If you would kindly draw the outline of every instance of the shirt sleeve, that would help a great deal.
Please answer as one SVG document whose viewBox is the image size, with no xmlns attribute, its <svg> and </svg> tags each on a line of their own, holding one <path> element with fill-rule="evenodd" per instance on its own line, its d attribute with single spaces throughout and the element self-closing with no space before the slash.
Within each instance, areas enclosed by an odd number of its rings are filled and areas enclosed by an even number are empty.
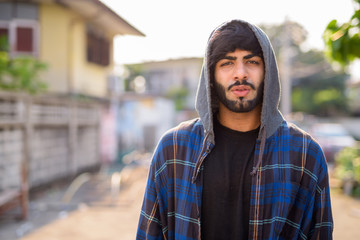
<svg viewBox="0 0 360 240">
<path fill-rule="evenodd" d="M 315 198 L 313 218 L 312 228 L 310 232 L 311 236 L 310 240 L 311 239 L 316 240 L 329 240 L 333 239 L 333 222 L 331 206 L 330 192 L 329 183 L 329 179 L 327 169 L 323 175 L 322 180 L 319 182 L 317 192 L 316 190 Z"/>
<path fill-rule="evenodd" d="M 163 225 L 161 222 L 161 218 L 159 202 L 159 195 L 155 180 L 156 164 L 156 157 L 154 157 L 151 164 L 148 178 L 144 196 L 143 203 L 140 214 L 139 222 L 137 231 L 137 235 L 136 239 L 139 240 L 145 239 L 147 240 L 164 239 L 163 232 Z"/>
</svg>

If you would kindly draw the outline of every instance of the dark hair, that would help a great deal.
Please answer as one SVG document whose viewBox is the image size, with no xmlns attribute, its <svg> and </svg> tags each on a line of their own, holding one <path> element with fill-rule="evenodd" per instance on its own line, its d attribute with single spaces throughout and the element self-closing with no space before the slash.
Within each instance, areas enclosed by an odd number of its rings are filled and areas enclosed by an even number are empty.
<svg viewBox="0 0 360 240">
<path fill-rule="evenodd" d="M 220 27 L 212 36 L 210 40 L 210 46 L 208 58 L 208 64 L 210 71 L 210 77 L 212 82 L 216 63 L 221 59 L 226 56 L 226 53 L 233 52 L 237 49 L 246 50 L 258 55 L 263 58 L 262 50 L 260 45 L 254 33 L 247 24 L 239 21 L 234 20 Z"/>
</svg>

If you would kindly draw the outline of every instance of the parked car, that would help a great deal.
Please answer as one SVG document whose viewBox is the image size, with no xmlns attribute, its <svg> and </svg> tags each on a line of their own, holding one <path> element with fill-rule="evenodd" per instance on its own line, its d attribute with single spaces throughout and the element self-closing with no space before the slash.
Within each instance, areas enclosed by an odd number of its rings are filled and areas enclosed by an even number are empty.
<svg viewBox="0 0 360 240">
<path fill-rule="evenodd" d="M 321 146 L 323 150 L 328 163 L 334 163 L 336 153 L 342 149 L 349 146 L 353 146 L 356 142 L 356 141 L 341 124 L 335 123 L 317 123 L 311 127 L 311 135 L 318 141 Z"/>
</svg>

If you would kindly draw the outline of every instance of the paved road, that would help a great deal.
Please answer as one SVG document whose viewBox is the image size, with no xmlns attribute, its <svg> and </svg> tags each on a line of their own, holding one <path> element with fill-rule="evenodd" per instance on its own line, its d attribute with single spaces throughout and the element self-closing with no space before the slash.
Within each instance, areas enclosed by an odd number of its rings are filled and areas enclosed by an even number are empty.
<svg viewBox="0 0 360 240">
<path fill-rule="evenodd" d="M 132 168 L 123 171 L 121 190 L 119 195 L 110 194 L 109 181 L 96 175 L 90 183 L 93 189 L 82 189 L 81 198 L 93 197 L 87 204 L 77 204 L 78 209 L 73 211 L 64 211 L 64 206 L 53 204 L 49 204 L 49 197 L 47 197 L 47 208 L 45 202 L 42 211 L 39 205 L 31 211 L 29 221 L 24 223 L 0 223 L 0 240 L 13 240 L 17 239 L 30 240 L 116 240 L 134 240 L 147 174 L 147 168 L 143 167 Z M 334 240 L 356 240 L 360 239 L 360 201 L 343 195 L 337 187 L 337 181 L 331 180 L 332 192 L 332 199 L 334 222 L 335 226 L 334 235 Z M 49 222 L 42 227 L 39 227 L 41 218 L 43 218 Z M 25 236 L 16 238 L 16 234 L 21 235 L 21 233 L 27 233 Z M 53 216 L 48 215 L 52 210 Z M 91 195 L 87 195 L 90 191 Z"/>
<path fill-rule="evenodd" d="M 62 201 L 65 192 L 64 188 L 49 191 L 38 199 L 34 199 L 30 204 L 29 217 L 27 221 L 20 222 L 14 221 L 11 215 L 0 217 L 0 240 L 15 240 L 19 239 L 26 240 L 106 240 L 118 239 L 125 240 L 135 239 L 135 235 L 148 171 L 147 167 L 138 167 L 134 168 L 127 168 L 122 171 L 120 190 L 119 195 L 115 191 L 111 192 L 111 179 L 110 175 L 95 174 L 91 176 L 90 180 L 85 183 L 72 198 L 68 204 Z"/>
<path fill-rule="evenodd" d="M 360 199 L 355 199 L 352 197 L 344 195 L 339 187 L 339 183 L 336 179 L 330 178 L 331 194 L 332 208 L 334 223 L 334 240 L 360 240 Z"/>
</svg>

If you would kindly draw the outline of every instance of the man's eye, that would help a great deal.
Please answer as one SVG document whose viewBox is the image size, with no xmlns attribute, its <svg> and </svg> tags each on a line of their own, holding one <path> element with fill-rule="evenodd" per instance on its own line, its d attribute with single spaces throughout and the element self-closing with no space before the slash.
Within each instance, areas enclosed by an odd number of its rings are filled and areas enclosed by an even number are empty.
<svg viewBox="0 0 360 240">
<path fill-rule="evenodd" d="M 253 60 L 249 60 L 248 63 L 253 64 L 259 65 L 258 64 L 260 63 L 257 61 Z"/>
<path fill-rule="evenodd" d="M 227 66 L 232 64 L 232 62 L 225 62 L 219 65 L 222 67 L 223 66 Z"/>
</svg>

